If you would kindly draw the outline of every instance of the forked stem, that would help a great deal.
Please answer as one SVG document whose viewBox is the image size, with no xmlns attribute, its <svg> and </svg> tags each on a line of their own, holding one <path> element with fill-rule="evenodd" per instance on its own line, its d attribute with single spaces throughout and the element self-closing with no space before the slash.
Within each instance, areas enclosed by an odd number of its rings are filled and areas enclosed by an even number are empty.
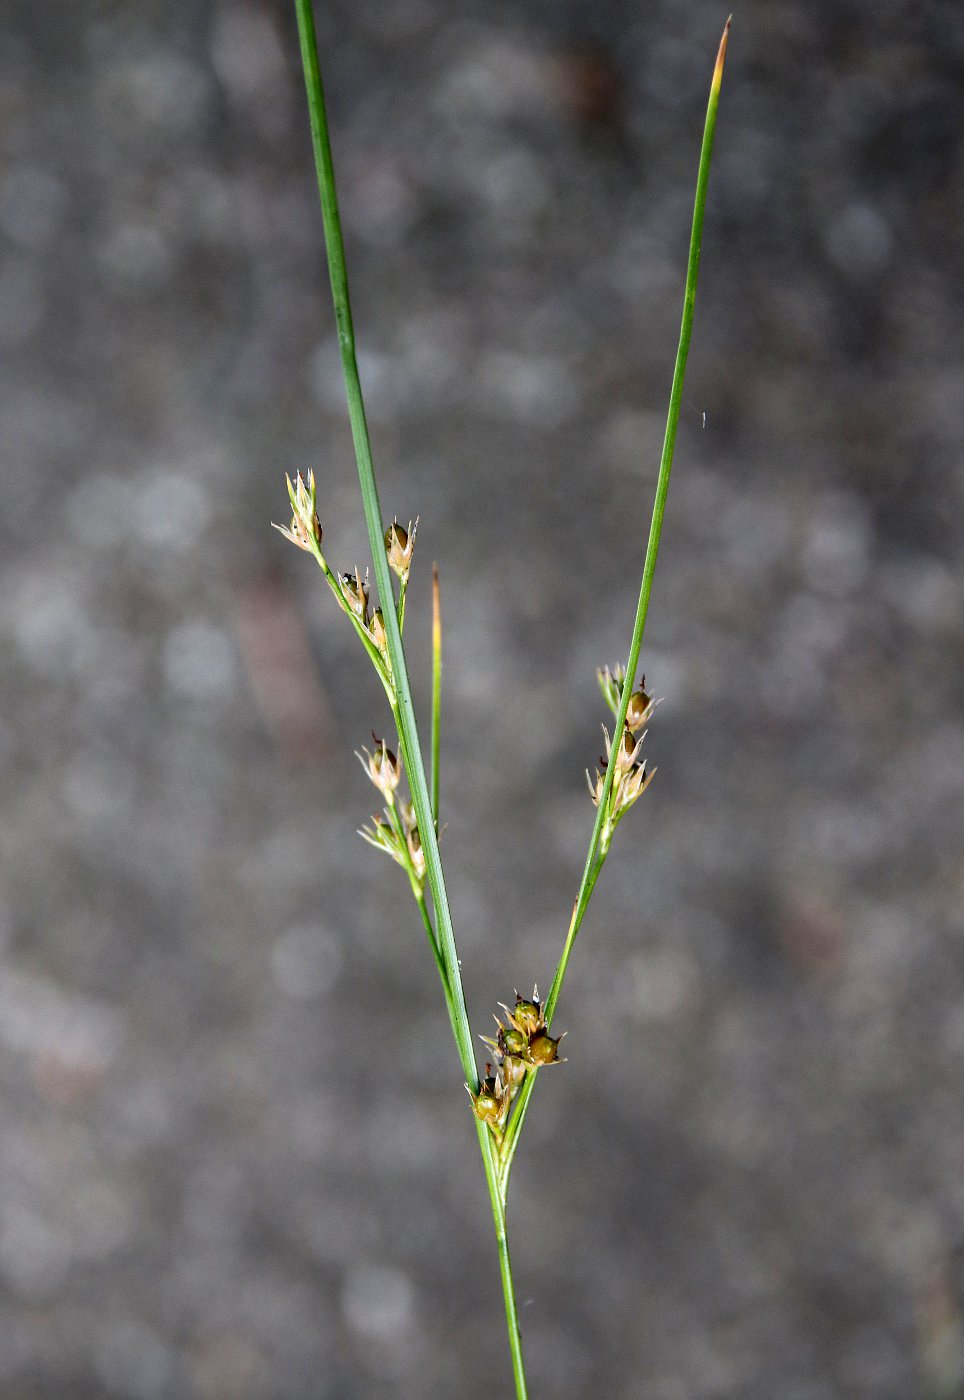
<svg viewBox="0 0 964 1400">
<path fill-rule="evenodd" d="M 311 0 L 295 0 L 331 287 L 350 420 L 364 510 L 390 661 L 400 748 L 407 773 L 435 916 L 434 931 L 424 897 L 417 897 L 426 933 L 433 947 L 462 1068 L 471 1091 L 478 1092 L 479 1083 L 454 934 L 438 846 L 438 752 L 441 645 L 437 574 L 433 590 L 432 787 L 430 791 L 422 758 L 401 631 L 404 595 L 397 606 L 383 539 L 383 526 L 357 363 L 345 259 Z M 704 213 L 722 73 L 731 20 L 726 21 L 710 91 L 698 173 L 681 327 L 654 505 L 632 638 L 614 729 L 613 748 L 621 742 L 637 668 L 659 547 L 692 328 Z M 500 1146 L 484 1122 L 476 1123 L 493 1214 L 517 1400 L 527 1400 L 527 1388 L 506 1228 L 506 1198 L 509 1174 L 536 1076 L 531 1071 L 523 1084 Z M 546 1025 L 551 1019 L 562 987 L 574 943 L 608 847 L 600 845 L 618 763 L 611 761 L 607 766 L 586 861 L 565 944 L 544 1009 Z"/>
</svg>

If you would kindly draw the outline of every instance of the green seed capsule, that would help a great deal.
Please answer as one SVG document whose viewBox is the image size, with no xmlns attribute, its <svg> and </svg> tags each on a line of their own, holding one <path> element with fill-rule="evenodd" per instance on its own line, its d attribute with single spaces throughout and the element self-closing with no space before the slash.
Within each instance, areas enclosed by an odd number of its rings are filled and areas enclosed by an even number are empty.
<svg viewBox="0 0 964 1400">
<path fill-rule="evenodd" d="M 385 530 L 384 540 L 386 551 L 390 552 L 395 545 L 403 551 L 408 545 L 408 535 L 406 529 L 396 521 Z"/>
<path fill-rule="evenodd" d="M 528 1046 L 528 1036 L 522 1031 L 511 1026 L 502 1030 L 499 1037 L 501 1054 L 512 1056 L 516 1056 L 524 1054 Z"/>
<path fill-rule="evenodd" d="M 477 1117 L 482 1121 L 488 1123 L 497 1123 L 500 1115 L 500 1099 L 493 1094 L 485 1090 L 481 1090 L 479 1094 L 473 1098 L 473 1106 Z"/>
<path fill-rule="evenodd" d="M 547 1065 L 558 1061 L 559 1038 L 552 1038 L 545 1029 L 537 1032 L 530 1041 L 528 1049 L 529 1062 L 536 1067 Z"/>
<path fill-rule="evenodd" d="M 511 1018 L 514 1026 L 525 1035 L 530 1036 L 542 1026 L 541 1006 L 539 1002 L 527 1000 L 517 994 L 516 1002 Z"/>
</svg>

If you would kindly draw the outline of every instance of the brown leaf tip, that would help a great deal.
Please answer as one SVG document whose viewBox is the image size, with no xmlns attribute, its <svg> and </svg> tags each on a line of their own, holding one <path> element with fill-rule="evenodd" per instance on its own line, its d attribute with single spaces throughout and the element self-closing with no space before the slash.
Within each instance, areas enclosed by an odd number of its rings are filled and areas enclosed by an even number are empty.
<svg viewBox="0 0 964 1400">
<path fill-rule="evenodd" d="M 732 19 L 732 13 L 725 23 L 719 47 L 712 83 L 714 90 L 719 90 L 721 83 Z"/>
</svg>

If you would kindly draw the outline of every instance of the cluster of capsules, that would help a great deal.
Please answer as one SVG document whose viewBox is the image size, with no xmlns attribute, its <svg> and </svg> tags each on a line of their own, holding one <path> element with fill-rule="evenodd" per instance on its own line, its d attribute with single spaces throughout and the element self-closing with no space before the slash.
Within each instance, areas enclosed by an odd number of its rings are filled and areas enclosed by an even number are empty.
<svg viewBox="0 0 964 1400">
<path fill-rule="evenodd" d="M 601 770 L 596 772 L 595 779 L 586 774 L 590 795 L 596 807 L 605 802 L 599 849 L 601 856 L 606 857 L 616 827 L 649 785 L 655 773 L 640 756 L 648 722 L 658 702 L 645 691 L 645 676 L 637 689 L 632 689 L 628 702 L 624 729 L 620 740 L 614 744 L 607 729 L 603 726 L 605 754 L 599 761 Z M 602 694 L 614 717 L 618 715 L 626 679 L 625 668 L 618 666 L 611 672 L 608 667 L 596 672 Z M 606 795 L 606 774 L 611 762 L 614 768 L 613 781 Z"/>
<path fill-rule="evenodd" d="M 373 734 L 374 753 L 365 748 L 355 753 L 372 782 L 385 797 L 384 812 L 373 814 L 370 825 L 360 828 L 358 833 L 369 844 L 391 856 L 407 873 L 417 896 L 421 897 L 426 877 L 426 860 L 412 802 L 401 799 L 396 793 L 402 770 L 400 761 L 383 740 Z"/>
<path fill-rule="evenodd" d="M 537 987 L 534 987 L 532 999 L 525 999 L 517 992 L 513 1010 L 499 1003 L 507 1018 L 507 1024 L 495 1016 L 498 1031 L 497 1038 L 480 1037 L 493 1051 L 496 1058 L 496 1067 L 487 1062 L 484 1076 L 477 1093 L 467 1085 L 475 1114 L 490 1129 L 497 1140 L 501 1139 L 513 1100 L 529 1073 L 547 1065 L 564 1062 L 559 1058 L 559 1045 L 563 1036 L 554 1039 L 549 1034 Z"/>
<path fill-rule="evenodd" d="M 323 531 L 316 507 L 317 486 L 313 472 L 309 470 L 306 475 L 298 472 L 294 480 L 286 476 L 287 490 L 293 518 L 288 526 L 273 525 L 285 538 L 314 557 L 321 568 L 339 606 L 348 615 L 374 663 L 394 706 L 396 702 L 383 613 L 379 606 L 369 615 L 370 592 L 367 569 L 364 576 L 356 565 L 354 572 L 333 573 L 322 550 Z M 398 611 L 400 629 L 404 626 L 405 603 L 418 522 L 409 521 L 407 529 L 395 519 L 384 533 L 384 545 L 390 567 L 400 581 Z"/>
</svg>

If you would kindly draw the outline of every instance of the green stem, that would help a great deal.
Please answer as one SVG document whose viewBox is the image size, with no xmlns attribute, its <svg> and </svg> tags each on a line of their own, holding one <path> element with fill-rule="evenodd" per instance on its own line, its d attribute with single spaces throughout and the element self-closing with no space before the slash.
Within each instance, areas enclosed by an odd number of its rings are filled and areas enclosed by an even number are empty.
<svg viewBox="0 0 964 1400">
<path fill-rule="evenodd" d="M 454 934 L 438 846 L 438 840 L 417 732 L 407 666 L 384 543 L 382 522 L 357 363 L 345 260 L 311 0 L 295 0 L 329 271 L 351 428 L 378 593 L 381 600 L 396 697 L 399 734 L 435 908 L 439 958 L 444 969 L 443 990 L 462 1067 L 469 1088 L 477 1092 L 479 1083 Z M 516 1303 L 506 1238 L 504 1198 L 501 1191 L 496 1150 L 489 1129 L 476 1122 L 496 1230 L 511 1355 L 517 1400 L 528 1400 Z M 426 909 L 423 919 L 430 927 Z"/>
<path fill-rule="evenodd" d="M 709 95 L 698 170 L 679 343 L 675 363 L 653 510 L 624 683 L 613 732 L 614 754 L 624 730 L 630 696 L 634 686 L 660 542 L 679 419 L 687 359 L 691 341 L 706 199 L 723 69 L 731 20 L 727 20 L 721 39 Z M 609 762 L 569 931 L 545 1005 L 546 1022 L 551 1022 L 563 984 L 575 940 L 603 861 L 599 857 L 600 840 L 609 805 L 617 763 Z M 502 1181 L 507 1186 L 509 1171 L 536 1076 L 531 1074 L 523 1085 L 507 1131 L 503 1150 Z"/>
<path fill-rule="evenodd" d="M 728 18 L 722 37 L 709 95 L 697 178 L 680 335 L 672 383 L 654 504 L 624 683 L 614 726 L 613 749 L 617 748 L 624 730 L 629 700 L 635 681 L 659 548 L 675 446 L 686 368 L 692 333 L 705 207 L 723 67 L 730 25 Z M 577 901 L 577 908 L 584 908 L 598 873 L 597 853 L 617 765 L 611 761 L 607 767 L 603 792 L 598 808 Z M 561 990 L 578 927 L 577 922 L 567 939 L 546 1003 L 546 1020 L 551 1020 Z"/>
<path fill-rule="evenodd" d="M 432 699 L 431 722 L 431 760 L 432 808 L 434 823 L 437 831 L 439 822 L 440 770 L 440 716 L 441 694 L 441 649 L 442 643 L 439 575 L 437 566 L 433 564 L 433 616 L 432 639 Z"/>
<path fill-rule="evenodd" d="M 413 882 L 412 888 L 422 919 L 428 939 L 446 996 L 447 1003 L 450 1003 L 450 997 L 447 976 L 447 971 L 432 926 L 424 896 Z"/>
<path fill-rule="evenodd" d="M 501 1155 L 500 1177 L 504 1199 L 507 1193 L 509 1176 L 530 1099 L 535 1086 L 538 1071 L 530 1071 L 521 1087 L 510 1119 L 505 1131 Z M 605 858 L 604 856 L 596 865 L 589 879 L 582 884 L 573 912 L 560 964 L 561 968 L 566 964 Z"/>
<path fill-rule="evenodd" d="M 396 692 L 400 736 L 434 903 L 440 946 L 447 970 L 457 1048 L 467 1082 L 476 1090 L 479 1082 L 459 969 L 459 962 L 415 718 L 409 679 L 384 542 L 384 532 L 357 363 L 345 257 L 311 0 L 295 0 L 332 295 L 349 415 L 364 510 L 373 558 L 373 569 L 382 606 Z"/>
<path fill-rule="evenodd" d="M 494 1222 L 502 1283 L 508 1336 L 517 1400 L 528 1400 L 528 1394 L 519 1321 L 507 1234 L 505 1192 L 499 1168 L 498 1152 L 489 1129 L 483 1123 L 477 1123 L 479 1137 Z"/>
</svg>

